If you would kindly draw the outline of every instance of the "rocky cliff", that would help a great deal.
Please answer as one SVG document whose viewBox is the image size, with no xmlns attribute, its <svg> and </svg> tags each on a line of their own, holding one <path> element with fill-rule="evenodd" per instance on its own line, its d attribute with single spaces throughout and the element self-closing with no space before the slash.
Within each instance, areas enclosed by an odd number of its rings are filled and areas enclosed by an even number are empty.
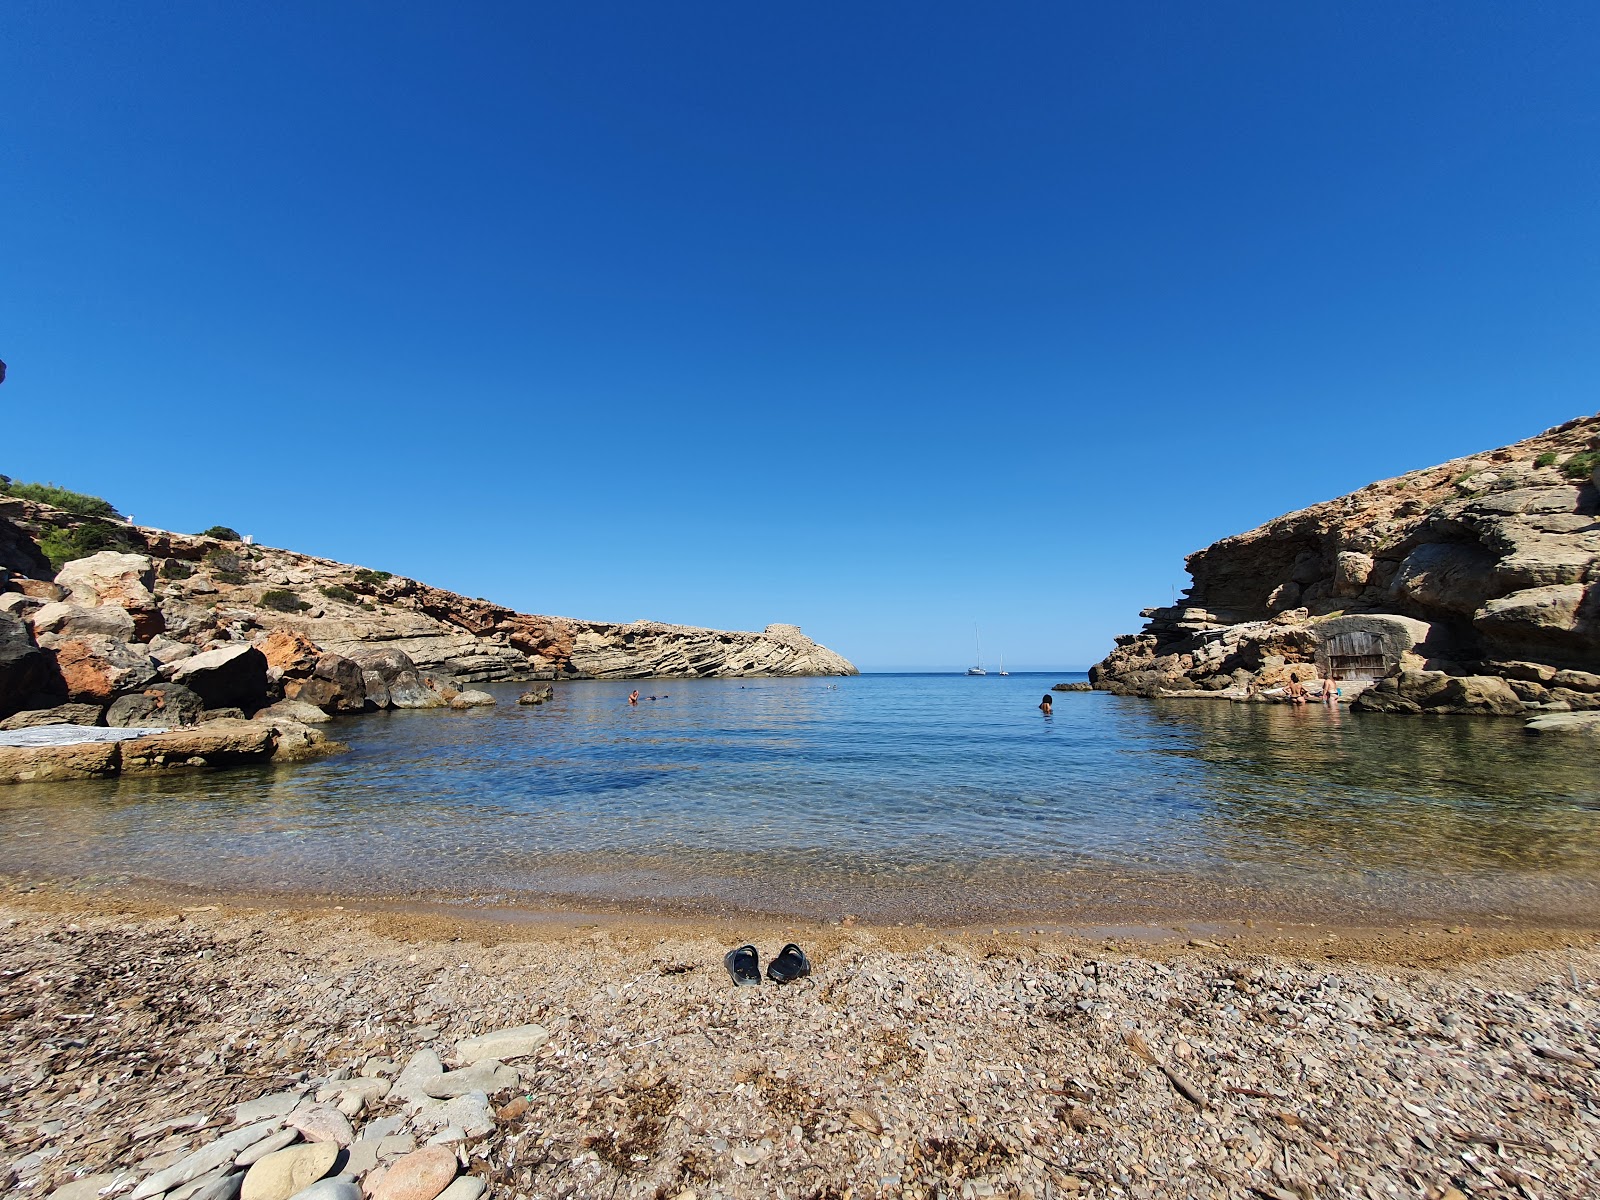
<svg viewBox="0 0 1600 1200">
<path fill-rule="evenodd" d="M 1125 635 L 1091 674 L 1098 687 L 1128 693 L 1217 692 L 1242 697 L 1334 674 L 1349 693 L 1375 683 L 1369 706 L 1382 705 L 1382 694 L 1400 695 L 1396 707 L 1509 712 L 1532 706 L 1600 708 L 1600 419 L 1599 415 L 1579 418 L 1525 441 L 1368 485 L 1357 492 L 1279 517 L 1254 530 L 1221 540 L 1186 559 L 1194 583 L 1178 605 L 1144 610 L 1148 623 L 1139 634 Z M 1451 678 L 1480 680 L 1477 699 L 1463 698 L 1462 685 L 1438 699 Z"/>
<path fill-rule="evenodd" d="M 519 678 L 537 679 L 845 675 L 857 673 L 849 661 L 808 639 L 793 625 L 772 624 L 760 632 L 722 631 L 646 622 L 620 624 L 527 614 L 439 589 L 411 579 L 274 548 L 118 524 L 116 549 L 148 557 L 155 573 L 148 600 L 118 600 L 133 617 L 141 641 L 157 636 L 198 647 L 251 642 L 279 629 L 301 634 L 322 649 L 349 657 L 379 649 L 401 650 L 421 669 L 464 683 Z M 48 532 L 81 526 L 85 520 L 35 501 L 0 496 L 0 593 L 13 593 L 10 604 L 0 594 L 0 609 L 12 610 L 27 591 L 35 599 L 99 603 L 71 579 L 71 563 L 54 583 L 38 544 Z"/>
</svg>

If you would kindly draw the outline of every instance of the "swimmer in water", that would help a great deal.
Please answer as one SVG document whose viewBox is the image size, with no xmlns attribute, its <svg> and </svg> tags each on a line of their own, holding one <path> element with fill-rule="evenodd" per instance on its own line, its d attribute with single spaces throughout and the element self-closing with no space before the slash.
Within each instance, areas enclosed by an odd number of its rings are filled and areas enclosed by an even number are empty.
<svg viewBox="0 0 1600 1200">
<path fill-rule="evenodd" d="M 636 689 L 629 694 L 628 703 L 633 706 L 636 706 L 639 700 L 640 692 Z"/>
<path fill-rule="evenodd" d="M 1049 694 L 1045 694 L 1042 698 L 1038 706 L 1041 711 L 1047 715 L 1052 714 L 1053 708 L 1053 699 Z"/>
</svg>

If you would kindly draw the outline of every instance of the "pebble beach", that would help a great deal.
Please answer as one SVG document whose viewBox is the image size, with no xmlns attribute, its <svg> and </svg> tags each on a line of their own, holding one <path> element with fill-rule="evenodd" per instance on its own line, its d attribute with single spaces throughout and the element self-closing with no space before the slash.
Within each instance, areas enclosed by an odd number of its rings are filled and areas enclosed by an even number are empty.
<svg viewBox="0 0 1600 1200">
<path fill-rule="evenodd" d="M 474 1200 L 478 1197 L 1171 1197 L 1584 1197 L 1600 1194 L 1600 951 L 1591 934 L 1414 928 L 1342 935 L 1310 928 L 1203 937 L 1089 938 L 1030 931 L 928 930 L 829 922 L 787 927 L 603 916 L 502 923 L 404 912 L 128 901 L 47 890 L 11 893 L 0 909 L 0 1185 L 9 1196 L 143 1200 Z M 732 988 L 721 955 L 748 937 L 768 959 L 789 939 L 807 947 L 815 973 L 787 987 Z"/>
</svg>

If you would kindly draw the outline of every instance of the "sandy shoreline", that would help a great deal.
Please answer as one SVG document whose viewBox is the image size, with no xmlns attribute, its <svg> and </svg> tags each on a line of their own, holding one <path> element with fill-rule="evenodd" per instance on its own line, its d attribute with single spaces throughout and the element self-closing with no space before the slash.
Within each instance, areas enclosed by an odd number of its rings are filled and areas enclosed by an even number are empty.
<svg viewBox="0 0 1600 1200">
<path fill-rule="evenodd" d="M 1583 930 L 1312 929 L 1123 931 L 1124 936 L 721 921 L 568 913 L 514 921 L 444 911 L 195 903 L 44 888 L 0 899 L 0 1186 L 35 1197 L 87 1174 L 122 1197 L 160 1165 L 223 1136 L 239 1103 L 300 1088 L 303 1108 L 345 1103 L 350 1076 L 386 1088 L 419 1051 L 450 1057 L 458 1039 L 537 1021 L 551 1036 L 535 1055 L 510 1062 L 515 1084 L 488 1096 L 493 1128 L 450 1144 L 491 1196 L 1162 1196 L 1482 1195 L 1589 1196 L 1599 1189 L 1600 942 Z M 731 988 L 720 956 L 747 937 L 768 957 L 791 938 L 811 952 L 814 977 L 790 987 Z M 438 1135 L 424 1103 L 368 1094 L 351 1119 L 354 1132 L 394 1129 L 389 1153 Z M 368 1187 L 385 1166 L 358 1160 Z"/>
</svg>

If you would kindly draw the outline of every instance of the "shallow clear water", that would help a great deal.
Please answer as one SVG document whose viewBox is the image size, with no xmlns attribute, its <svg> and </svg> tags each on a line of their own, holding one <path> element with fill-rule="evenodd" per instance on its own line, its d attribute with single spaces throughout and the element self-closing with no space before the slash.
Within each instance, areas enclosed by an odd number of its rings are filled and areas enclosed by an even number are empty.
<svg viewBox="0 0 1600 1200">
<path fill-rule="evenodd" d="M 1353 918 L 1469 914 L 1584 920 L 1600 908 L 1600 770 L 1580 747 L 1526 736 L 1517 720 L 1394 717 L 1208 701 L 1148 701 L 1091 693 L 1057 694 L 1053 717 L 1035 708 L 1047 685 L 1065 677 L 880 675 L 841 680 L 655 681 L 641 687 L 661 698 L 628 707 L 629 683 L 558 683 L 554 702 L 523 709 L 505 684 L 494 710 L 373 714 L 328 725 L 353 751 L 318 763 L 207 774 L 0 789 L 0 871 L 219 890 L 601 905 L 928 920 L 1241 916 L 1264 912 Z"/>
</svg>

